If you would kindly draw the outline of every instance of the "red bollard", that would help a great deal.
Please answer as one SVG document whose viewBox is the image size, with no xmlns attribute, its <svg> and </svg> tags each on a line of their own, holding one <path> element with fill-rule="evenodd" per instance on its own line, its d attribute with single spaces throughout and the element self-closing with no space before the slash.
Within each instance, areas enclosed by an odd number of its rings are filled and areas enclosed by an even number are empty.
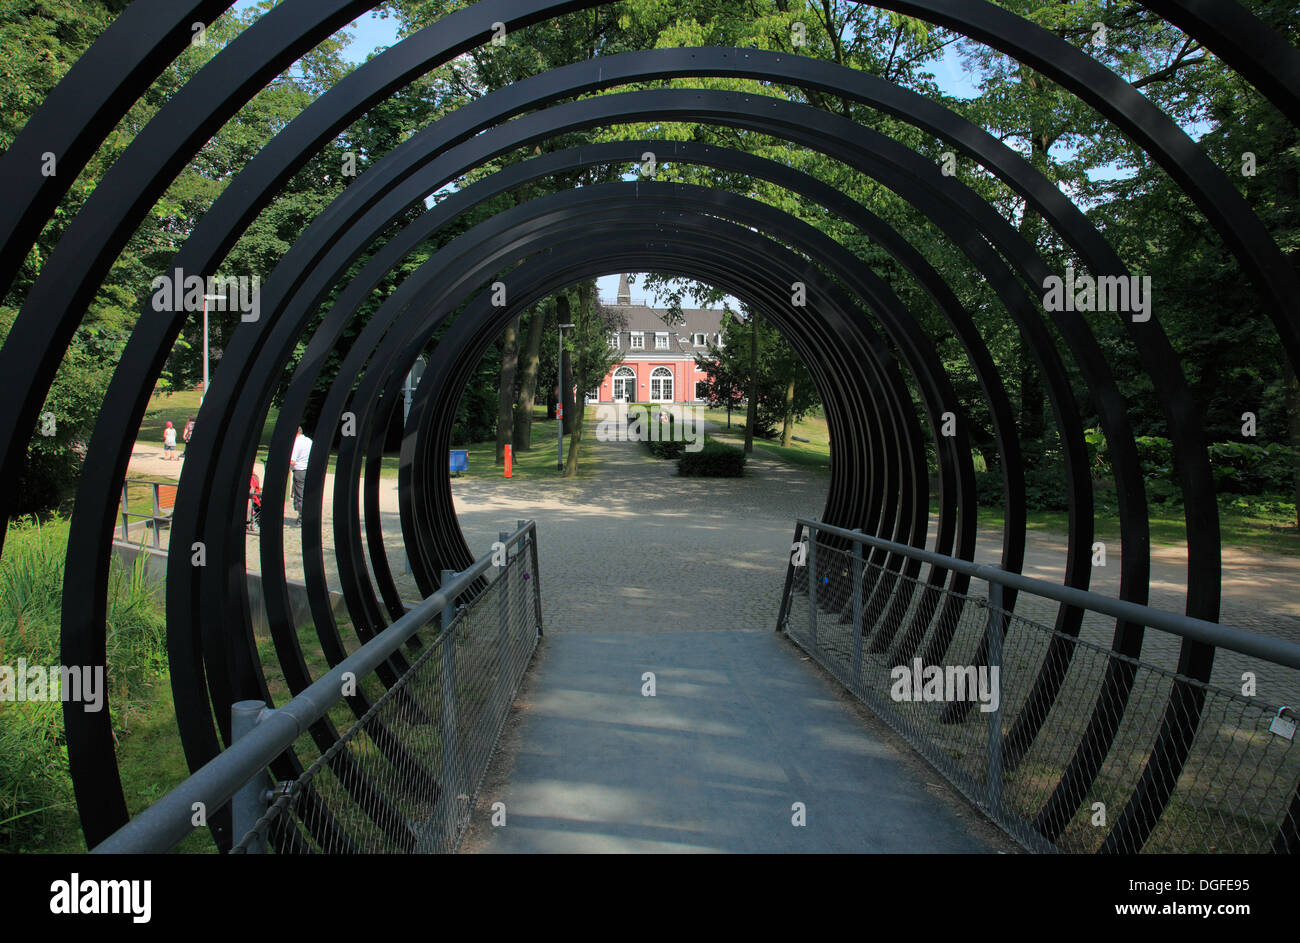
<svg viewBox="0 0 1300 943">
<path fill-rule="evenodd" d="M 504 477 L 508 479 L 512 477 L 512 448 L 510 444 L 506 444 L 504 447 L 504 460 L 505 462 Z"/>
</svg>

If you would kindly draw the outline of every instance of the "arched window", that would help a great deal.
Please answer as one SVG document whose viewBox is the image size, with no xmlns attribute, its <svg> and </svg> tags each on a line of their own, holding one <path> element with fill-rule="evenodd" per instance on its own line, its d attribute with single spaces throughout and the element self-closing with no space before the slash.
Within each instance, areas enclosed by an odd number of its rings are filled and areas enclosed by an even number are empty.
<svg viewBox="0 0 1300 943">
<path fill-rule="evenodd" d="M 612 388 L 612 400 L 630 402 L 635 401 L 636 391 L 635 387 L 636 381 L 635 370 L 625 366 L 621 366 L 614 372 Z"/>
<path fill-rule="evenodd" d="M 664 367 L 657 367 L 651 372 L 650 383 L 650 402 L 673 402 L 673 375 L 671 369 Z"/>
</svg>

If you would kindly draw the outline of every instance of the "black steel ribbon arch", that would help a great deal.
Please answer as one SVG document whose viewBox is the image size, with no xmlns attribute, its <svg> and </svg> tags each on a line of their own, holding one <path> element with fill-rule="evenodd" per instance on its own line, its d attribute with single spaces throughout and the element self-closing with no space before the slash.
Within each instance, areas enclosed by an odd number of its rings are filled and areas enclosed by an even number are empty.
<svg viewBox="0 0 1300 943">
<path fill-rule="evenodd" d="M 1090 77 L 1101 77 L 1105 86 L 1110 80 L 1104 77 L 1112 75 L 1067 45 L 1058 41 L 1054 47 L 1050 37 L 1033 27 L 1026 27 L 1014 17 L 997 10 L 984 3 L 970 3 L 962 4 L 933 2 L 901 4 L 885 3 L 879 4 L 897 9 L 901 8 L 958 28 L 963 28 L 972 35 L 986 39 L 996 46 L 1017 55 L 1017 51 L 1026 52 L 1025 42 L 1039 49 L 1039 59 L 1029 59 L 1049 74 L 1053 74 L 1054 63 L 1059 61 L 1068 66 L 1057 69 L 1054 75 L 1073 91 L 1080 92 L 1079 81 L 1066 81 L 1082 77 L 1081 81 L 1085 81 Z M 1239 198 L 1230 198 L 1220 185 L 1218 192 L 1197 187 L 1198 200 L 1204 208 L 1208 202 L 1212 209 L 1219 203 L 1228 208 L 1222 212 L 1216 211 L 1210 214 L 1218 228 L 1230 230 L 1241 245 L 1232 246 L 1240 257 L 1242 248 L 1246 248 L 1246 254 L 1254 256 L 1258 252 L 1260 258 L 1275 260 L 1280 257 L 1257 222 L 1241 215 L 1245 205 Z M 47 383 L 43 385 L 38 382 L 25 388 L 25 405 L 30 406 L 34 401 L 36 407 L 14 411 L 14 423 L 12 428 L 0 427 L 0 433 L 5 439 L 6 459 L 3 475 L 12 475 L 14 470 L 15 440 L 20 438 L 21 432 L 31 424 Z M 1135 102 L 1121 94 L 1117 102 L 1110 102 L 1111 88 L 1103 87 L 1101 91 L 1092 97 L 1092 101 L 1102 100 L 1112 104 L 1127 123 L 1131 125 L 1139 119 L 1151 119 L 1155 134 L 1164 134 L 1168 129 L 1167 118 L 1161 126 L 1163 116 L 1153 117 L 1143 111 L 1142 102 Z M 1273 297 L 1282 299 L 1285 306 L 1278 310 L 1286 312 L 1282 319 L 1291 325 L 1290 333 L 1280 327 L 1284 342 L 1294 362 L 1296 349 L 1294 339 L 1294 292 L 1289 298 L 1276 290 L 1289 277 L 1294 280 L 1284 269 L 1273 282 Z M 512 12 L 519 7 L 527 7 L 526 15 L 541 19 L 546 14 L 535 12 L 544 9 L 553 12 L 565 9 L 575 9 L 588 4 L 555 5 L 551 6 L 496 3 L 490 2 L 472 9 L 481 12 L 507 8 Z M 0 363 L 7 367 L 22 362 L 24 357 L 30 358 L 34 350 L 10 343 L 5 347 L 6 352 L 13 351 L 7 359 L 0 355 Z M 1222 183 L 1222 175 L 1215 176 L 1215 172 L 1202 160 L 1199 165 L 1192 168 L 1188 175 L 1202 182 L 1208 181 Z M 52 351 L 57 354 L 56 345 L 47 345 L 40 350 L 41 361 L 33 372 L 39 378 L 43 372 L 52 376 L 52 368 L 47 358 Z M 102 49 L 106 52 L 129 50 L 123 31 L 119 29 Z M 33 320 L 29 310 L 15 328 L 19 339 L 30 340 L 34 336 L 30 330 Z M 319 3 L 311 4 L 291 1 L 281 6 L 297 14 L 311 14 L 313 6 L 318 11 L 324 4 Z M 116 107 L 122 96 L 101 105 L 95 113 L 99 122 Z M 56 308 L 61 314 L 60 326 L 66 325 L 68 317 L 78 318 L 80 313 L 73 306 L 69 308 Z M 1181 158 L 1173 152 L 1184 146 L 1181 141 L 1175 141 L 1177 148 L 1163 150 L 1167 159 L 1177 164 Z M 136 81 L 147 72 L 147 67 L 135 71 L 121 70 L 129 76 L 135 76 Z M 1203 4 L 1177 4 L 1181 9 L 1203 8 Z M 1266 265 L 1262 272 L 1257 268 L 1255 273 L 1268 282 L 1268 269 Z M 168 41 L 174 51 L 176 44 L 175 35 L 168 33 Z M 1195 593 L 1200 584 L 1193 580 L 1193 586 L 1189 587 L 1189 596 Z M 1236 4 L 1220 4 L 1221 8 L 1231 7 L 1231 11 L 1240 11 Z M 92 611 L 89 631 L 93 633 L 96 614 Z M 92 582 L 92 595 L 100 595 L 98 589 L 99 583 Z M 219 9 L 226 4 L 209 4 L 204 9 Z M 1252 239 L 1258 237 L 1263 232 L 1264 240 L 1250 245 Z M 93 137 L 85 137 L 78 133 L 76 141 L 93 140 Z M 9 495 L 12 487 L 2 487 L 0 494 Z M 119 481 L 125 464 L 119 463 L 117 470 Z M 101 61 L 109 64 L 114 57 L 105 55 Z M 502 17 L 503 21 L 515 25 L 519 25 L 513 20 Z M 13 166 L 13 161 L 6 161 L 2 169 Z M 1270 96 L 1276 98 L 1278 90 L 1274 87 Z M 373 4 L 352 5 L 363 9 Z M 52 190 L 44 189 L 37 194 L 49 194 Z M 11 255 L 6 252 L 5 263 L 11 261 Z M 26 219 L 28 214 L 20 213 L 21 218 Z M 1189 519 L 1189 525 L 1199 523 Z M 113 85 L 115 89 L 126 86 Z M 197 9 L 200 5 L 196 4 L 192 7 Z M 102 617 L 99 621 L 102 631 Z M 5 376 L 12 375 L 7 370 Z M 5 414 L 7 420 L 11 414 Z M 106 66 L 105 71 L 112 71 Z M 11 343 L 15 338 L 11 335 Z"/>
<path fill-rule="evenodd" d="M 997 218 L 995 214 L 995 219 L 997 223 L 1005 226 L 1005 221 L 1002 221 L 999 216 Z M 1119 440 L 1120 442 L 1126 441 L 1125 438 L 1120 437 Z M 1130 559 L 1134 558 L 1134 555 L 1130 554 L 1129 556 L 1128 554 L 1128 559 Z M 984 206 L 980 203 L 980 207 Z M 1013 254 L 1014 256 L 1014 251 Z"/>
</svg>

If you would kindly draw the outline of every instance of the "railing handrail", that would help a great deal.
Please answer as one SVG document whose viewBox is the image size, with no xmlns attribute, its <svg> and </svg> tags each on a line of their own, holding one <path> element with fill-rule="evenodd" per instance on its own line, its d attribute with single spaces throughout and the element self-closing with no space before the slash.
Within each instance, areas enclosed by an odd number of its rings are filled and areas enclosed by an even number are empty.
<svg viewBox="0 0 1300 943">
<path fill-rule="evenodd" d="M 264 769 L 343 698 L 343 675 L 350 672 L 358 681 L 373 672 L 405 643 L 491 567 L 494 554 L 490 551 L 455 577 L 281 707 L 268 710 L 262 720 L 250 731 L 94 848 L 91 853 L 122 854 L 156 852 L 169 849 L 193 831 L 194 803 L 201 803 L 210 815 L 225 805 L 242 786 Z M 535 531 L 535 521 L 527 521 L 502 543 L 508 548 Z"/>
<path fill-rule="evenodd" d="M 1151 607 L 1006 571 L 999 567 L 967 561 L 806 518 L 796 518 L 802 525 L 952 571 L 1121 619 L 1293 668 L 1300 668 L 1300 644 Z"/>
</svg>

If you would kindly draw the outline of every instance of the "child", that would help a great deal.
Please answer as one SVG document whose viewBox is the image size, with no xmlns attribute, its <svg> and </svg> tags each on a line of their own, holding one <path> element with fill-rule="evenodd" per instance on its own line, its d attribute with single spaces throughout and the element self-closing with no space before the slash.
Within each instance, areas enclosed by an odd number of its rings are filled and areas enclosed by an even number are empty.
<svg viewBox="0 0 1300 943">
<path fill-rule="evenodd" d="M 177 437 L 176 430 L 171 421 L 167 421 L 164 433 L 164 460 L 176 460 L 175 450 Z"/>
</svg>

